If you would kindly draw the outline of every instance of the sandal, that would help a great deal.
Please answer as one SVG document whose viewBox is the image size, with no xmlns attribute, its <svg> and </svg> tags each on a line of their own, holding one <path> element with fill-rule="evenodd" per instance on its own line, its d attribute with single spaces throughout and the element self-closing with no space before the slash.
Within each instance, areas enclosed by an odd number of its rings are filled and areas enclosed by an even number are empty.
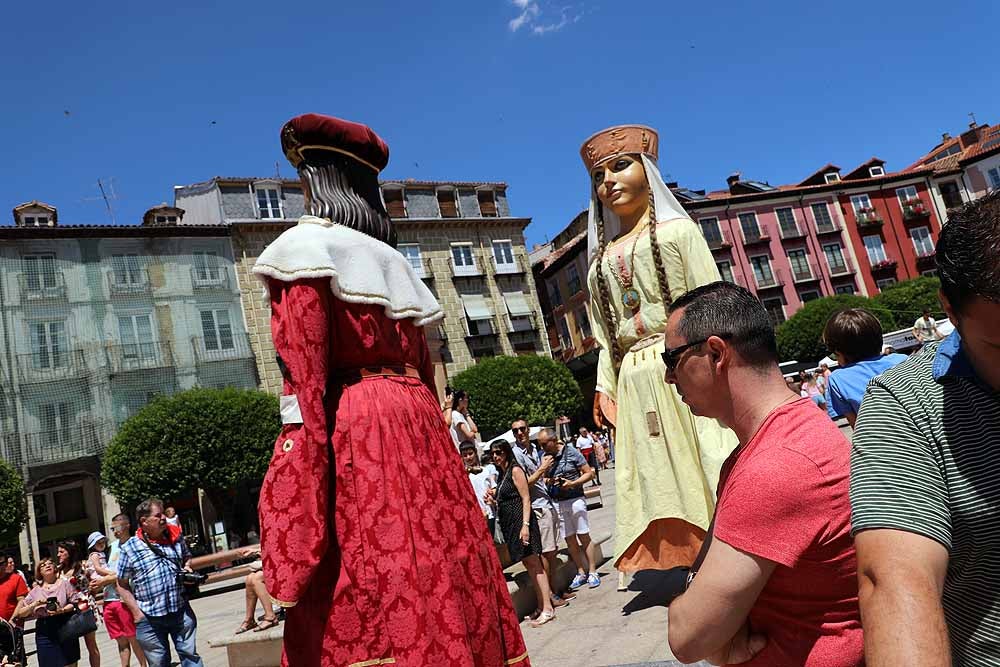
<svg viewBox="0 0 1000 667">
<path fill-rule="evenodd" d="M 251 620 L 252 621 L 244 621 L 238 628 L 235 632 L 236 635 L 242 634 L 253 629 L 258 627 L 256 622 Z"/>
<path fill-rule="evenodd" d="M 537 628 L 551 621 L 555 620 L 556 617 L 554 612 L 542 612 L 537 619 L 530 622 L 531 628 Z"/>
<path fill-rule="evenodd" d="M 279 622 L 277 618 L 271 619 L 266 619 L 256 627 L 253 631 L 256 632 L 261 632 L 278 626 Z"/>
</svg>

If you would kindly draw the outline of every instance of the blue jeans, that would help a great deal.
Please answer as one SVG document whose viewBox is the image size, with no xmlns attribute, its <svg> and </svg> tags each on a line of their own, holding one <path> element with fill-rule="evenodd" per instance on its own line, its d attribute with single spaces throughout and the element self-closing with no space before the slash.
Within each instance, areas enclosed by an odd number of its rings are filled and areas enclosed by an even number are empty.
<svg viewBox="0 0 1000 667">
<path fill-rule="evenodd" d="M 181 667 L 203 667 L 202 658 L 197 654 L 196 639 L 197 620 L 189 605 L 185 605 L 180 611 L 161 616 L 147 616 L 136 624 L 136 636 L 147 657 L 150 667 L 170 667 L 170 655 L 168 636 L 172 639 L 175 648 L 181 660 Z"/>
</svg>

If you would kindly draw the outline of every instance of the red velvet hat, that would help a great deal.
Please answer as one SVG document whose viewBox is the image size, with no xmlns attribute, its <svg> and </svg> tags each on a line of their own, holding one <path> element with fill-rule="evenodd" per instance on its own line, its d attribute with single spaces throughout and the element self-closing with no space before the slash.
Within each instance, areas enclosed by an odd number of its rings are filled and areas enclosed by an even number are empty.
<svg viewBox="0 0 1000 667">
<path fill-rule="evenodd" d="M 375 132 L 365 125 L 329 116 L 311 113 L 298 116 L 286 122 L 281 131 L 282 150 L 292 165 L 298 168 L 301 163 L 307 160 L 306 154 L 312 151 L 322 151 L 339 153 L 348 156 L 378 172 L 385 168 L 388 162 L 388 146 Z"/>
</svg>

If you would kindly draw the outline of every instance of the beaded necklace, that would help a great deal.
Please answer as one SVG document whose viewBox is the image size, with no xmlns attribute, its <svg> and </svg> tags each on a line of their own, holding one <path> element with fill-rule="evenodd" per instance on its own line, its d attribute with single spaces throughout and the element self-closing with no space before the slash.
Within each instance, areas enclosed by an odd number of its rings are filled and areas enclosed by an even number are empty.
<svg viewBox="0 0 1000 667">
<path fill-rule="evenodd" d="M 634 236 L 630 253 L 630 260 L 631 268 L 625 264 L 623 254 L 621 265 L 617 268 L 611 258 L 610 247 L 605 251 L 605 259 L 609 270 L 622 290 L 621 302 L 624 306 L 634 312 L 641 307 L 641 295 L 634 286 L 635 251 L 639 239 L 648 225 L 647 221 Z"/>
</svg>

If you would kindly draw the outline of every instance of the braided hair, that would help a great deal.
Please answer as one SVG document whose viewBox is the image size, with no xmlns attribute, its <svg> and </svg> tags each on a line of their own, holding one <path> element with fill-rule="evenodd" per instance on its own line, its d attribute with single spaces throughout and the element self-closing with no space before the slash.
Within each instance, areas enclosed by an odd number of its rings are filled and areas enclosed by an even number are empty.
<svg viewBox="0 0 1000 667">
<path fill-rule="evenodd" d="M 649 229 L 650 241 L 652 254 L 662 301 L 665 312 L 668 306 L 671 302 L 669 287 L 661 250 L 657 241 L 657 222 L 653 189 L 650 186 L 649 195 L 649 218 L 650 222 Z"/>
<path fill-rule="evenodd" d="M 595 191 L 596 219 L 598 242 L 598 251 L 594 260 L 596 264 L 596 275 L 602 314 L 609 328 L 610 348 L 613 364 L 616 368 L 620 365 L 623 355 L 617 334 L 618 325 L 616 312 L 611 306 L 610 290 L 607 279 L 603 271 L 603 262 L 606 246 L 605 229 L 603 215 L 603 206 Z"/>
</svg>

